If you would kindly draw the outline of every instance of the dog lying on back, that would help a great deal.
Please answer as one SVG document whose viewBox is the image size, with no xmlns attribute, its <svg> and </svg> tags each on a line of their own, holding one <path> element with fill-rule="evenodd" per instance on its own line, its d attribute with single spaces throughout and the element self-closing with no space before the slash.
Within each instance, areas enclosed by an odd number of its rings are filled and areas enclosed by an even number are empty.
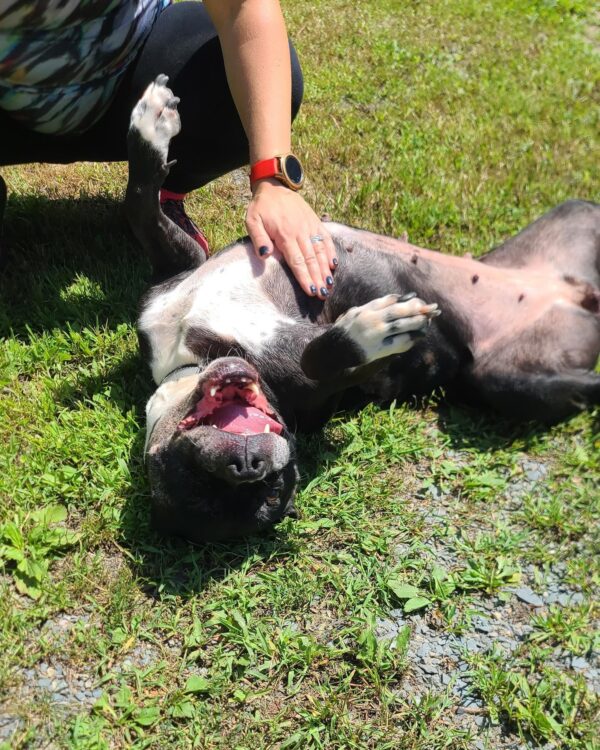
<svg viewBox="0 0 600 750">
<path fill-rule="evenodd" d="M 339 256 L 334 293 L 325 301 L 306 297 L 279 256 L 257 260 L 248 239 L 239 240 L 206 262 L 196 243 L 161 213 L 157 194 L 169 169 L 167 158 L 169 142 L 180 130 L 177 101 L 160 75 L 133 109 L 129 134 L 129 179 L 125 205 L 131 226 L 152 260 L 155 283 L 144 298 L 138 323 L 140 342 L 157 387 L 147 406 L 146 454 L 152 491 L 152 518 L 157 530 L 199 542 L 255 533 L 268 528 L 287 515 L 295 515 L 294 498 L 298 477 L 294 433 L 319 429 L 339 405 L 341 397 L 384 401 L 429 393 L 438 386 L 515 420 L 557 421 L 582 408 L 600 403 L 600 377 L 592 372 L 600 352 L 600 206 L 579 200 L 562 204 L 479 260 L 443 255 L 394 239 L 330 222 L 328 226 Z"/>
</svg>

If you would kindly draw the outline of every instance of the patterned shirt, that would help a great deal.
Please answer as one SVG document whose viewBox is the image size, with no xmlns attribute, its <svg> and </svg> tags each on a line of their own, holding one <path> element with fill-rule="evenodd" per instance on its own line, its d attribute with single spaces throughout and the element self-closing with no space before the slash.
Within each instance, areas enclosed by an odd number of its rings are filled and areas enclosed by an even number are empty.
<svg viewBox="0 0 600 750">
<path fill-rule="evenodd" d="M 0 108 L 27 128 L 44 133 L 61 134 L 83 132 L 96 122 L 107 109 L 126 69 L 141 47 L 161 11 L 169 4 L 171 0 L 0 0 Z"/>
</svg>

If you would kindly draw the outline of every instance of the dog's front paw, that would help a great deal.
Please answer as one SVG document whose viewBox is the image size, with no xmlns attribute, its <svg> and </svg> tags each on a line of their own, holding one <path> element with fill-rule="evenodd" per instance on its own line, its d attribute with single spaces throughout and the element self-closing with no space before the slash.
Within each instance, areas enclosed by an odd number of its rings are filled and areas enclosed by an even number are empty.
<svg viewBox="0 0 600 750">
<path fill-rule="evenodd" d="M 441 313 L 437 304 L 427 304 L 413 293 L 403 296 L 392 294 L 374 300 L 362 306 L 350 309 L 336 321 L 336 327 L 340 327 L 364 353 L 365 363 L 388 356 L 405 352 L 412 347 L 415 340 L 423 335 L 429 321 Z"/>
<path fill-rule="evenodd" d="M 133 139 L 141 140 L 160 157 L 162 164 L 166 163 L 170 140 L 180 132 L 181 126 L 177 106 L 180 101 L 166 85 L 169 77 L 160 74 L 146 89 L 141 98 L 133 109 L 130 122 L 129 141 Z"/>
</svg>

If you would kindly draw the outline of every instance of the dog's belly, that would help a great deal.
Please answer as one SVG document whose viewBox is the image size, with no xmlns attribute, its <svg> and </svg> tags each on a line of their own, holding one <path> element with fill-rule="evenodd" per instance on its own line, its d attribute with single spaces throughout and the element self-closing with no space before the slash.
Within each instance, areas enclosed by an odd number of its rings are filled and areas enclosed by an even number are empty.
<svg viewBox="0 0 600 750">
<path fill-rule="evenodd" d="M 152 354 L 151 369 L 155 382 L 160 383 L 169 372 L 182 365 L 197 362 L 198 356 L 190 347 L 190 332 L 200 330 L 210 337 L 258 354 L 273 340 L 282 326 L 294 325 L 296 321 L 282 313 L 262 290 L 266 276 L 279 271 L 279 261 L 272 257 L 258 260 L 247 244 L 239 243 L 200 267 L 177 286 L 156 296 L 143 311 L 139 320 L 139 330 L 148 337 Z"/>
<path fill-rule="evenodd" d="M 429 302 L 439 302 L 443 314 L 449 312 L 435 294 L 439 294 L 451 304 L 451 314 L 468 322 L 470 337 L 466 342 L 474 358 L 487 354 L 502 342 L 516 340 L 545 320 L 552 318 L 554 334 L 558 338 L 555 322 L 559 320 L 564 329 L 568 331 L 570 320 L 595 325 L 600 305 L 600 290 L 593 287 L 585 280 L 571 277 L 549 260 L 542 257 L 517 268 L 490 265 L 468 257 L 459 257 L 421 248 L 400 240 L 332 223 L 331 230 L 350 249 L 362 246 L 369 251 L 390 254 L 405 264 L 407 279 L 414 273 L 416 291 Z M 425 290 L 418 286 L 419 274 L 424 280 Z"/>
</svg>

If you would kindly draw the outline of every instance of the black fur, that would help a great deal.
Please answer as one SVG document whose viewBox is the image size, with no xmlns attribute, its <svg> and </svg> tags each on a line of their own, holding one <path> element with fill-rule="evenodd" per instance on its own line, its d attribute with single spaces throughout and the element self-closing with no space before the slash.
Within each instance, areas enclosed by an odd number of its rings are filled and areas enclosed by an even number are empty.
<svg viewBox="0 0 600 750">
<path fill-rule="evenodd" d="M 582 201 L 566 202 L 477 262 L 469 259 L 442 262 L 443 257 L 392 239 L 344 227 L 332 230 L 339 260 L 332 294 L 325 302 L 305 296 L 285 265 L 253 283 L 251 299 L 261 296 L 294 323 L 284 325 L 261 351 L 248 351 L 235 340 L 200 323 L 188 330 L 185 345 L 201 368 L 195 392 L 170 406 L 156 427 L 149 445 L 148 461 L 153 494 L 153 517 L 159 529 L 201 541 L 260 531 L 294 512 L 293 497 L 298 475 L 293 432 L 318 429 L 341 404 L 398 399 L 427 394 L 440 386 L 475 404 L 501 412 L 505 417 L 551 423 L 600 402 L 600 376 L 592 373 L 600 348 L 600 206 Z M 157 194 L 166 168 L 134 129 L 130 134 L 130 176 L 126 204 L 132 226 L 147 249 L 157 278 L 164 280 L 145 298 L 145 304 L 173 289 L 204 261 L 191 239 L 161 214 Z M 437 303 L 443 314 L 429 325 L 407 353 L 367 362 L 363 350 L 336 321 L 349 310 L 390 294 L 402 296 L 413 291 L 426 303 Z M 237 435 L 202 424 L 189 431 L 179 432 L 177 425 L 201 400 L 216 370 L 222 373 L 246 371 L 255 378 L 283 429 L 282 435 Z M 222 255 L 202 270 L 202 284 L 210 283 L 209 267 L 214 269 L 217 284 Z M 545 272 L 529 274 L 527 291 L 514 271 L 532 266 Z M 283 467 L 276 461 L 284 440 L 290 456 Z M 552 304 L 556 293 L 563 295 L 563 304 Z M 153 354 L 145 340 L 145 357 Z M 173 319 L 174 330 L 183 322 Z M 530 299 L 542 301 L 537 309 Z"/>
</svg>

